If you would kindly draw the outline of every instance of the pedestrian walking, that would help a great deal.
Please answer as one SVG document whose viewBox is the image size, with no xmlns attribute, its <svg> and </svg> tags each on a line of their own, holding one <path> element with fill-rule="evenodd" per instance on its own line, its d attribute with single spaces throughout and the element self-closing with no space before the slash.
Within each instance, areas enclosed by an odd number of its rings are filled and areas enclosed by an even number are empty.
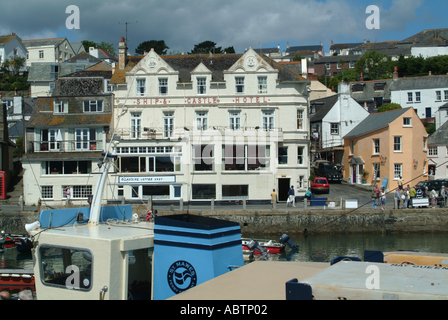
<svg viewBox="0 0 448 320">
<path fill-rule="evenodd" d="M 401 196 L 402 198 L 402 190 L 398 189 L 397 188 L 394 194 L 394 207 L 395 209 L 399 209 L 400 207 L 400 201 L 402 200 Z"/>
<path fill-rule="evenodd" d="M 292 185 L 288 192 L 288 200 L 289 200 L 287 204 L 287 207 L 290 202 L 292 206 L 295 207 L 295 195 L 294 188 Z"/>
<path fill-rule="evenodd" d="M 410 188 L 409 194 L 410 194 L 411 207 L 413 207 L 413 200 L 416 196 L 416 191 L 415 187 L 411 187 L 413 188 Z"/>
<path fill-rule="evenodd" d="M 274 207 L 274 202 L 278 201 L 277 200 L 277 192 L 276 194 L 275 189 L 273 189 L 273 191 L 271 193 L 271 200 L 272 210 Z"/>
<path fill-rule="evenodd" d="M 442 186 L 442 188 L 440 192 L 440 196 L 442 197 L 442 201 L 441 206 L 446 207 L 447 201 L 448 191 L 445 186 Z"/>
<path fill-rule="evenodd" d="M 72 201 L 71 200 L 70 201 L 71 197 L 70 189 L 67 185 L 66 190 L 66 195 L 67 203 L 71 204 L 72 205 L 73 205 Z"/>
<path fill-rule="evenodd" d="M 403 209 L 404 209 L 408 208 L 408 204 L 410 199 L 410 196 L 409 192 L 410 188 L 408 184 L 406 188 L 404 188 L 403 193 L 404 198 L 403 201 Z"/>
<path fill-rule="evenodd" d="M 381 210 L 385 210 L 386 200 L 386 196 L 385 189 L 386 188 L 382 187 L 380 193 L 381 200 L 380 198 L 381 204 Z"/>
<path fill-rule="evenodd" d="M 372 192 L 371 199 L 372 197 L 372 208 L 370 209 L 376 210 L 377 208 L 378 194 L 376 189 L 377 187 L 377 185 L 375 185 L 375 187 Z"/>
<path fill-rule="evenodd" d="M 436 208 L 435 207 L 437 203 L 437 197 L 438 197 L 437 193 L 434 188 L 433 188 L 430 193 L 430 197 L 432 206 L 432 208 Z"/>
</svg>

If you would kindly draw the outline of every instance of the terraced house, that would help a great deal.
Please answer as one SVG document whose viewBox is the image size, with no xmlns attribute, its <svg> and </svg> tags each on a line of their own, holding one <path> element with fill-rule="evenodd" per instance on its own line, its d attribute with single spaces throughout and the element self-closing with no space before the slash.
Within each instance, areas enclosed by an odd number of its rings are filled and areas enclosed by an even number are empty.
<svg viewBox="0 0 448 320">
<path fill-rule="evenodd" d="M 226 201 L 241 199 L 252 201 L 270 199 L 271 189 L 277 189 L 280 200 L 286 200 L 288 188 L 293 184 L 299 196 L 305 194 L 309 172 L 309 140 L 308 87 L 310 82 L 267 57 L 249 49 L 243 54 L 216 54 L 160 56 L 152 49 L 146 56 L 127 56 L 123 37 L 119 47 L 119 62 L 110 82 L 115 95 L 114 123 L 118 123 L 113 144 L 118 156 L 117 168 L 111 176 L 108 198 L 123 197 L 132 201 L 145 201 L 150 195 L 153 199 L 195 201 L 207 200 Z"/>
<path fill-rule="evenodd" d="M 67 186 L 74 204 L 87 204 L 88 197 L 92 192 L 97 180 L 98 175 L 93 175 L 98 169 L 97 164 L 106 145 L 106 138 L 112 118 L 113 104 L 113 95 L 108 89 L 107 83 L 111 76 L 111 66 L 103 62 L 88 69 L 57 79 L 52 97 L 38 97 L 35 101 L 35 109 L 26 128 L 26 153 L 22 160 L 24 171 L 24 196 L 26 205 L 38 204 L 39 200 L 44 204 L 52 206 L 65 205 Z"/>
</svg>

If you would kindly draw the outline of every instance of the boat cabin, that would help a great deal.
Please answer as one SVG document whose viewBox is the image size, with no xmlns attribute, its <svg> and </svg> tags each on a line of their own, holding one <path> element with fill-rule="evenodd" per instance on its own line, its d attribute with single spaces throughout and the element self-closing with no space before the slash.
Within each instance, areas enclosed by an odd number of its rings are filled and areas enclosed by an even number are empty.
<svg viewBox="0 0 448 320">
<path fill-rule="evenodd" d="M 75 224 L 43 231 L 39 229 L 32 232 L 36 244 L 33 250 L 35 282 L 37 299 L 95 300 L 99 299 L 116 300 L 140 298 L 145 299 L 151 299 L 151 257 L 154 244 L 154 224 L 146 222 L 123 224 L 117 223 L 113 224 L 83 225 Z"/>
</svg>

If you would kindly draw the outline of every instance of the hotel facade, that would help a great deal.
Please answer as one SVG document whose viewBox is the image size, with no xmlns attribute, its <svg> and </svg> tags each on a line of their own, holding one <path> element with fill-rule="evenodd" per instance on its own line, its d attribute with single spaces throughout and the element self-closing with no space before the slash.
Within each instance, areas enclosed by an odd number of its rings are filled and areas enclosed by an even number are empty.
<svg viewBox="0 0 448 320">
<path fill-rule="evenodd" d="M 113 89 L 115 106 L 111 129 L 112 142 L 108 148 L 118 155 L 116 166 L 109 176 L 107 199 L 145 200 L 151 197 L 155 200 L 196 201 L 268 200 L 273 189 L 277 191 L 279 201 L 286 200 L 288 189 L 293 185 L 297 196 L 303 196 L 307 189 L 309 174 L 309 81 L 269 58 L 250 49 L 243 54 L 215 54 L 160 56 L 153 50 L 144 56 L 127 56 L 127 48 L 122 37 L 119 47 L 119 62 L 114 71 L 110 83 Z"/>
</svg>

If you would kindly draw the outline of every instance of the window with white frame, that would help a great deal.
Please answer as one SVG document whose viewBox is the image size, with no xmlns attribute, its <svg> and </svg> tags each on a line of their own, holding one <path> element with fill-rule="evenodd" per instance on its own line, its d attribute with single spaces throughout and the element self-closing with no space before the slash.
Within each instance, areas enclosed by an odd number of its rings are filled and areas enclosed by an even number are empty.
<svg viewBox="0 0 448 320">
<path fill-rule="evenodd" d="M 145 96 L 146 94 L 146 79 L 137 79 L 136 82 L 136 95 L 139 96 Z"/>
<path fill-rule="evenodd" d="M 87 199 L 90 194 L 91 196 L 92 192 L 92 186 L 90 185 L 81 185 L 77 186 L 72 186 L 72 194 L 73 199 Z"/>
<path fill-rule="evenodd" d="M 163 115 L 163 134 L 164 138 L 169 138 L 173 136 L 174 132 L 174 112 L 164 112 Z"/>
<path fill-rule="evenodd" d="M 415 97 L 416 103 L 420 103 L 421 101 L 421 93 L 419 92 L 415 92 Z"/>
<path fill-rule="evenodd" d="M 103 101 L 101 100 L 87 100 L 83 102 L 84 106 L 84 112 L 103 112 Z"/>
<path fill-rule="evenodd" d="M 396 164 L 398 163 L 394 164 L 394 179 L 400 179 L 398 178 L 402 176 L 402 164 Z"/>
<path fill-rule="evenodd" d="M 330 123 L 330 133 L 333 135 L 338 135 L 339 133 L 339 123 Z"/>
<path fill-rule="evenodd" d="M 214 170 L 214 145 L 210 144 L 206 144 L 208 145 L 192 145 L 193 149 L 192 151 L 193 157 L 194 171 L 210 171 Z"/>
<path fill-rule="evenodd" d="M 268 131 L 273 130 L 274 128 L 274 111 L 272 110 L 263 110 L 262 113 L 262 124 L 263 130 Z"/>
<path fill-rule="evenodd" d="M 436 93 L 436 101 L 441 101 L 441 91 L 437 90 Z"/>
<path fill-rule="evenodd" d="M 349 67 L 350 69 L 354 69 L 355 67 L 355 61 L 350 61 L 349 63 Z"/>
<path fill-rule="evenodd" d="M 233 110 L 229 111 L 229 128 L 232 130 L 240 130 L 241 128 L 241 111 L 239 110 Z"/>
<path fill-rule="evenodd" d="M 354 140 L 351 140 L 350 143 L 350 155 L 353 155 L 354 153 Z"/>
<path fill-rule="evenodd" d="M 409 92 L 407 93 L 408 97 L 408 102 L 413 102 L 413 93 L 411 92 Z"/>
<path fill-rule="evenodd" d="M 428 155 L 431 156 L 437 156 L 438 154 L 438 148 L 437 146 L 435 147 L 429 147 L 428 150 Z"/>
<path fill-rule="evenodd" d="M 139 139 L 141 136 L 141 113 L 137 112 L 133 112 L 135 113 L 131 113 L 131 121 L 130 125 L 131 129 L 131 139 Z"/>
<path fill-rule="evenodd" d="M 427 138 L 425 137 L 423 137 L 423 149 L 424 151 L 427 150 Z"/>
<path fill-rule="evenodd" d="M 400 136 L 394 136 L 394 152 L 401 152 L 402 150 L 401 146 L 402 142 L 401 144 L 402 137 Z"/>
<path fill-rule="evenodd" d="M 197 78 L 197 94 L 204 95 L 206 94 L 206 78 L 204 77 L 199 77 L 201 78 Z"/>
<path fill-rule="evenodd" d="M 55 100 L 54 103 L 54 113 L 67 113 L 68 111 L 68 101 L 66 100 Z"/>
<path fill-rule="evenodd" d="M 267 77 L 265 76 L 262 76 L 258 77 L 258 94 L 267 94 Z"/>
<path fill-rule="evenodd" d="M 404 117 L 403 120 L 403 126 L 407 126 L 410 127 L 411 125 L 411 118 L 409 117 Z"/>
<path fill-rule="evenodd" d="M 303 126 L 303 119 L 304 121 L 303 117 L 304 111 L 303 109 L 297 109 L 297 129 L 301 129 L 305 128 Z"/>
<path fill-rule="evenodd" d="M 196 129 L 199 130 L 207 130 L 208 128 L 208 111 L 196 111 Z"/>
<path fill-rule="evenodd" d="M 164 78 L 159 78 L 159 94 L 162 95 L 167 95 L 168 93 L 168 79 Z"/>
<path fill-rule="evenodd" d="M 222 144 L 222 167 L 225 171 L 236 170 L 244 171 L 261 170 L 267 170 L 270 166 L 270 146 L 260 145 L 236 145 Z"/>
<path fill-rule="evenodd" d="M 244 92 L 244 77 L 235 77 L 236 93 L 239 94 L 243 94 Z"/>
<path fill-rule="evenodd" d="M 298 180 L 297 181 L 297 188 L 301 189 L 306 187 L 304 183 L 305 179 L 304 178 L 306 177 L 302 176 L 299 176 Z"/>
<path fill-rule="evenodd" d="M 278 164 L 281 165 L 287 165 L 288 163 L 288 147 L 283 146 L 279 146 L 281 147 L 278 147 Z"/>
<path fill-rule="evenodd" d="M 445 90 L 444 93 L 444 100 L 448 100 L 448 90 Z"/>
<path fill-rule="evenodd" d="M 330 63 L 326 63 L 325 66 L 326 66 L 326 70 L 330 70 L 331 66 Z"/>
<path fill-rule="evenodd" d="M 39 53 L 39 59 L 44 59 L 44 50 L 39 50 L 38 55 Z"/>
<path fill-rule="evenodd" d="M 302 147 L 298 147 L 297 150 L 297 164 L 299 165 L 303 165 L 304 163 L 304 155 L 305 157 L 304 149 L 306 148 Z"/>
<path fill-rule="evenodd" d="M 96 150 L 96 129 L 94 128 L 76 128 L 75 131 L 75 149 L 78 150 Z"/>
<path fill-rule="evenodd" d="M 41 186 L 41 195 L 42 199 L 53 199 L 53 186 Z"/>
<path fill-rule="evenodd" d="M 380 139 L 375 139 L 373 140 L 374 148 L 374 154 L 380 154 Z"/>
</svg>

